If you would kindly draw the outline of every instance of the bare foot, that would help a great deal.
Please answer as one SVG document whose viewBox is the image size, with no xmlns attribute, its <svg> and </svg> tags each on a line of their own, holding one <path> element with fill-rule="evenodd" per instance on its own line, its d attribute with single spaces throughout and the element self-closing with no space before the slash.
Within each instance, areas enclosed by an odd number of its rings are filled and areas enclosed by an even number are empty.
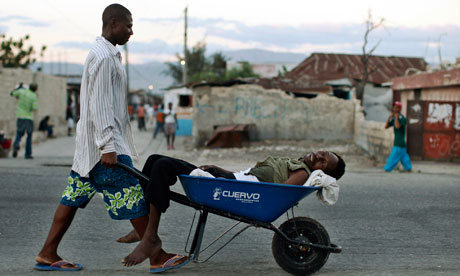
<svg viewBox="0 0 460 276">
<path fill-rule="evenodd" d="M 41 255 L 39 254 L 35 259 L 37 263 L 48 265 L 61 260 L 64 259 L 57 255 L 51 256 Z"/>
<path fill-rule="evenodd" d="M 132 266 L 138 264 L 142 262 L 146 259 L 149 258 L 152 260 L 156 259 L 161 252 L 162 241 L 158 238 L 154 238 L 152 239 L 143 239 L 137 246 L 132 253 L 131 253 L 122 260 L 122 263 L 126 266 Z"/>
<path fill-rule="evenodd" d="M 43 257 L 39 255 L 35 259 L 37 263 L 44 265 L 50 265 L 62 260 L 64 259 L 57 255 L 56 255 L 52 257 Z M 77 266 L 71 263 L 70 263 L 59 266 L 62 268 L 76 268 Z"/>
<path fill-rule="evenodd" d="M 176 266 L 185 262 L 190 258 L 185 256 L 177 257 L 181 255 L 167 253 L 162 250 L 160 251 L 162 251 L 156 259 L 155 259 L 153 263 L 151 259 L 151 263 L 150 268 L 154 269 L 155 268 L 160 268 L 164 266 L 166 262 L 170 261 L 172 258 L 176 258 L 175 262 L 168 265 L 172 266 Z"/>
<path fill-rule="evenodd" d="M 122 243 L 132 243 L 140 241 L 141 239 L 136 231 L 134 229 L 126 235 L 117 239 L 117 242 Z"/>
</svg>

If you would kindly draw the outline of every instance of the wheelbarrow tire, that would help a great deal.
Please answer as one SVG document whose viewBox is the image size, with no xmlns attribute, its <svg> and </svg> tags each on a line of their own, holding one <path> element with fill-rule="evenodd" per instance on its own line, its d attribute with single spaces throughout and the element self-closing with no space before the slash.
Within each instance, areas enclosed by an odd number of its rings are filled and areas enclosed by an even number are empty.
<svg viewBox="0 0 460 276">
<path fill-rule="evenodd" d="M 272 243 L 272 252 L 275 259 L 279 266 L 287 272 L 294 275 L 309 275 L 319 270 L 326 262 L 330 252 L 326 250 L 311 247 L 303 248 L 286 240 L 283 236 L 276 232 L 275 232 Z M 330 246 L 330 241 L 329 236 L 326 230 L 320 223 L 313 219 L 305 217 L 298 217 L 287 220 L 278 228 L 291 239 L 296 240 Z"/>
</svg>

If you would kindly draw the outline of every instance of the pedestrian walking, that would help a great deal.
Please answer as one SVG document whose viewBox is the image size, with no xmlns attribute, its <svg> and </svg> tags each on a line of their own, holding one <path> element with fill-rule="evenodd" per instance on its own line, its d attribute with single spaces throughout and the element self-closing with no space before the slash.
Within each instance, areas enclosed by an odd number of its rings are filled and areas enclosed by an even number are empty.
<svg viewBox="0 0 460 276">
<path fill-rule="evenodd" d="M 25 133 L 27 133 L 25 153 L 25 159 L 33 159 L 32 152 L 32 135 L 34 127 L 34 113 L 38 108 L 38 98 L 36 94 L 36 91 L 38 87 L 35 83 L 30 84 L 28 89 L 23 87 L 21 82 L 18 88 L 11 92 L 11 96 L 18 98 L 16 114 L 17 120 L 17 131 L 15 140 L 13 146 L 13 157 L 16 158 L 20 147 L 20 143 L 22 138 Z"/>
<path fill-rule="evenodd" d="M 153 134 L 153 138 L 156 138 L 156 134 L 157 135 L 159 130 L 160 130 L 164 133 L 165 133 L 164 122 L 165 117 L 164 110 L 164 106 L 162 103 L 158 108 L 156 112 L 156 122 L 155 129 Z"/>
<path fill-rule="evenodd" d="M 121 62 L 121 54 L 115 45 L 125 45 L 133 33 L 132 28 L 132 17 L 130 11 L 120 4 L 112 4 L 105 9 L 102 16 L 103 26 L 102 35 L 96 39 L 95 46 L 90 50 L 83 69 L 82 82 L 80 94 L 80 115 L 76 135 L 76 148 L 72 168 L 63 195 L 55 213 L 51 228 L 43 246 L 36 258 L 35 268 L 39 270 L 82 270 L 82 265 L 69 262 L 60 257 L 57 252 L 58 247 L 79 208 L 84 208 L 97 191 L 103 195 L 105 206 L 111 218 L 117 220 L 129 220 L 141 237 L 144 232 L 148 223 L 147 210 L 142 189 L 137 179 L 115 166 L 117 162 L 133 167 L 131 156 L 137 156 L 127 109 L 127 82 L 126 73 Z M 157 251 L 156 259 L 150 259 L 151 265 L 161 264 L 171 256 L 163 251 Z"/>
<path fill-rule="evenodd" d="M 406 132 L 406 119 L 401 113 L 402 104 L 397 100 L 393 105 L 393 112 L 388 118 L 385 125 L 386 129 L 393 126 L 394 134 L 394 143 L 391 154 L 390 154 L 384 167 L 384 171 L 390 172 L 401 162 L 403 166 L 405 171 L 411 172 L 412 168 L 411 161 L 407 151 L 405 136 Z"/>
<path fill-rule="evenodd" d="M 74 128 L 75 124 L 73 116 L 72 108 L 73 107 L 69 104 L 66 109 L 66 114 L 67 128 L 68 130 L 67 135 L 70 136 L 72 135 L 72 129 Z"/>
<path fill-rule="evenodd" d="M 180 129 L 179 128 L 177 121 L 177 115 L 174 109 L 173 110 L 173 105 L 170 101 L 170 103 L 168 103 L 168 110 L 165 111 L 165 133 L 167 141 L 167 149 L 169 150 L 173 150 L 175 149 L 174 145 L 176 129 Z"/>
<path fill-rule="evenodd" d="M 138 107 L 137 111 L 138 123 L 138 127 L 139 131 L 146 130 L 145 121 L 145 109 L 143 104 L 142 104 Z"/>
</svg>

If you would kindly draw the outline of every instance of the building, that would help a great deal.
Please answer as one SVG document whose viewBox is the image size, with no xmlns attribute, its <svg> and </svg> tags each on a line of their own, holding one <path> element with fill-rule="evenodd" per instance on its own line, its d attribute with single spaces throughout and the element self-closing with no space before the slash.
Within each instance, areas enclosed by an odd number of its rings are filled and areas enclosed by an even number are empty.
<svg viewBox="0 0 460 276">
<path fill-rule="evenodd" d="M 403 114 L 407 115 L 408 126 L 407 129 L 407 139 L 408 151 L 412 158 L 418 159 L 439 160 L 460 161 L 460 69 L 454 69 L 452 70 L 417 74 L 412 76 L 400 77 L 393 80 L 392 88 L 394 92 L 394 100 L 398 100 L 402 102 L 403 106 Z"/>
<path fill-rule="evenodd" d="M 193 123 L 192 119 L 193 107 L 193 101 L 192 90 L 185 87 L 180 87 L 176 88 L 170 88 L 164 92 L 164 102 L 165 111 L 168 107 L 168 103 L 172 103 L 173 107 L 176 111 L 179 128 L 176 132 L 176 136 L 188 136 L 192 135 L 192 127 Z"/>
<path fill-rule="evenodd" d="M 339 98 L 350 99 L 358 81 L 362 79 L 364 68 L 361 59 L 362 55 L 323 53 L 313 53 L 301 63 L 286 74 L 285 78 L 290 80 L 291 85 L 302 88 L 305 92 L 308 87 L 323 93 L 330 93 Z M 369 67 L 372 72 L 365 86 L 363 101 L 363 105 L 367 120 L 385 121 L 388 116 L 391 105 L 391 91 L 386 83 L 391 82 L 392 78 L 403 76 L 412 71 L 422 71 L 426 70 L 427 63 L 421 58 L 390 56 L 371 56 L 369 60 Z M 329 90 L 325 88 L 329 86 Z"/>
</svg>

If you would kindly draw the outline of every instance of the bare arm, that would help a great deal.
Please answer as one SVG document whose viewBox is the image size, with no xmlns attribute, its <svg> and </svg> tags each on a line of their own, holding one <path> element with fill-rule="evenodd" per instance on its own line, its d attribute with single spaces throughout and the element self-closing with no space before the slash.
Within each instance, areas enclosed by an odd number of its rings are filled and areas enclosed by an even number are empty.
<svg viewBox="0 0 460 276">
<path fill-rule="evenodd" d="M 391 118 L 393 118 L 393 112 L 388 118 L 385 125 L 385 129 L 389 128 L 390 126 L 389 121 L 390 123 Z"/>
<path fill-rule="evenodd" d="M 401 124 L 399 120 L 399 113 L 397 113 L 394 115 L 395 121 L 394 120 L 395 128 L 397 129 L 401 128 Z"/>
<path fill-rule="evenodd" d="M 298 185 L 300 186 L 304 185 L 307 180 L 309 176 L 307 172 L 305 170 L 301 169 L 291 172 L 289 177 L 284 184 Z"/>
</svg>

